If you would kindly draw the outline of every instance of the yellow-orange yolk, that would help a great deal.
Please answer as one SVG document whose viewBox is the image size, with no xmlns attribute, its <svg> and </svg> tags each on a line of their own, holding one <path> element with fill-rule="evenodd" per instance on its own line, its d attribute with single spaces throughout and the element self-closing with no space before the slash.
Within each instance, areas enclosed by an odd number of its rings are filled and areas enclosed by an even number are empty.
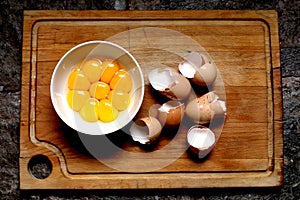
<svg viewBox="0 0 300 200">
<path fill-rule="evenodd" d="M 131 90 L 133 85 L 132 80 L 130 75 L 127 71 L 120 69 L 122 70 L 117 71 L 110 82 L 110 85 L 111 89 L 125 92 L 129 93 Z"/>
<path fill-rule="evenodd" d="M 99 120 L 103 122 L 110 122 L 115 120 L 118 116 L 120 111 L 126 110 L 130 103 L 130 96 L 129 94 L 133 86 L 133 82 L 131 77 L 122 63 L 116 60 L 106 59 L 103 63 L 100 59 L 82 60 L 75 65 L 68 78 L 67 84 L 69 89 L 67 93 L 67 102 L 71 109 L 79 113 L 84 120 L 90 122 L 95 122 Z"/>
<path fill-rule="evenodd" d="M 104 99 L 100 101 L 99 106 L 99 112 L 98 110 L 99 115 L 99 119 L 104 122 L 110 122 L 115 120 L 118 116 L 118 111 L 117 109 L 113 107 L 112 103 L 107 99 Z"/>
<path fill-rule="evenodd" d="M 111 102 L 113 106 L 114 107 L 118 110 L 120 111 L 124 110 L 129 106 L 130 102 L 130 95 L 127 93 L 122 91 L 112 90 L 109 94 L 108 98 Z"/>
<path fill-rule="evenodd" d="M 71 90 L 88 90 L 90 86 L 90 83 L 88 79 L 82 72 L 78 70 L 75 70 L 71 72 L 68 78 L 68 88 Z"/>
<path fill-rule="evenodd" d="M 91 83 L 98 81 L 100 79 L 102 72 L 102 62 L 100 60 L 92 59 L 83 63 L 82 67 L 81 68 L 82 71 Z"/>
<path fill-rule="evenodd" d="M 97 99 L 93 98 L 89 98 L 84 104 L 82 108 L 81 108 L 79 112 L 81 117 L 86 121 L 90 122 L 94 122 L 98 120 L 99 102 Z"/>
<path fill-rule="evenodd" d="M 109 84 L 115 73 L 119 70 L 119 66 L 117 62 L 109 61 L 105 61 L 102 63 L 103 69 L 103 73 L 101 75 L 101 79 L 100 79 L 101 81 L 106 83 Z"/>
<path fill-rule="evenodd" d="M 126 70 L 127 69 L 125 65 L 121 62 L 119 60 L 115 60 L 115 62 L 117 62 L 119 66 L 119 69 L 124 70 Z"/>
<path fill-rule="evenodd" d="M 89 91 L 91 96 L 99 100 L 106 98 L 109 92 L 110 92 L 110 88 L 108 84 L 104 82 L 98 82 L 100 81 L 93 83 L 91 86 Z"/>
<path fill-rule="evenodd" d="M 86 91 L 73 90 L 69 90 L 67 94 L 67 100 L 68 104 L 72 110 L 79 112 L 82 107 L 83 107 L 84 103 L 88 100 L 90 96 L 88 92 Z"/>
</svg>

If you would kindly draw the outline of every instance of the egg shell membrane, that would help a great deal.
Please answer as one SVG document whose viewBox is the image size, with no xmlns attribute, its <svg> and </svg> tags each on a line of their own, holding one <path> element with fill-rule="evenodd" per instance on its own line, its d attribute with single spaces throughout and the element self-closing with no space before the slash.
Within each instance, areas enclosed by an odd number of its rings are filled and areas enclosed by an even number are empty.
<svg viewBox="0 0 300 200">
<path fill-rule="evenodd" d="M 160 123 L 156 118 L 150 117 L 146 117 L 137 120 L 131 125 L 130 129 L 130 133 L 132 137 L 133 140 L 138 142 L 142 144 L 150 144 L 158 138 L 161 132 L 162 128 Z"/>
<path fill-rule="evenodd" d="M 203 96 L 203 99 L 209 103 L 212 111 L 213 111 L 213 115 L 217 115 L 217 116 L 226 114 L 226 105 L 225 101 L 220 100 L 218 96 L 212 91 Z"/>
<path fill-rule="evenodd" d="M 158 68 L 153 70 L 148 74 L 148 78 L 150 83 L 154 89 L 160 91 L 164 91 L 169 89 L 176 84 L 177 79 L 179 74 L 174 70 L 172 68 L 168 68 L 160 69 L 162 68 Z"/>
<path fill-rule="evenodd" d="M 196 84 L 201 86 L 205 86 L 213 84 L 217 76 L 217 70 L 215 65 L 208 57 L 208 56 L 200 54 L 197 52 L 192 52 L 179 64 L 178 68 L 182 75 L 190 79 Z"/>
<path fill-rule="evenodd" d="M 226 106 L 225 101 L 220 100 L 216 100 L 218 101 L 211 103 L 211 109 L 213 110 L 214 114 L 214 116 L 221 116 L 226 115 Z"/>
<path fill-rule="evenodd" d="M 171 87 L 166 88 L 163 90 L 159 90 L 163 95 L 173 100 L 182 100 L 189 96 L 191 90 L 191 86 L 188 80 L 183 76 L 179 74 L 178 75 L 176 82 L 173 82 L 175 83 L 169 86 Z"/>
<path fill-rule="evenodd" d="M 191 52 L 184 60 L 183 62 L 185 62 L 185 61 L 189 63 L 191 65 L 197 69 L 198 68 L 205 64 L 205 62 L 204 58 L 200 53 L 196 52 Z"/>
<path fill-rule="evenodd" d="M 150 83 L 154 89 L 158 91 L 163 95 L 173 100 L 181 100 L 187 97 L 189 94 L 191 90 L 191 86 L 188 80 L 187 79 L 172 68 L 166 68 L 162 69 L 158 68 L 153 70 L 148 74 L 148 78 Z"/>
<path fill-rule="evenodd" d="M 204 64 L 205 64 L 205 62 L 202 56 L 197 52 L 192 52 L 181 62 L 180 62 L 178 67 L 180 72 L 184 76 L 188 78 L 194 78 L 195 75 L 197 70 Z"/>
<path fill-rule="evenodd" d="M 213 148 L 216 142 L 215 137 L 215 135 L 209 128 L 197 125 L 190 128 L 187 135 L 187 140 L 190 146 L 189 148 L 190 148 L 193 153 L 197 154 L 199 158 L 202 158 L 209 154 L 210 152 Z"/>
</svg>

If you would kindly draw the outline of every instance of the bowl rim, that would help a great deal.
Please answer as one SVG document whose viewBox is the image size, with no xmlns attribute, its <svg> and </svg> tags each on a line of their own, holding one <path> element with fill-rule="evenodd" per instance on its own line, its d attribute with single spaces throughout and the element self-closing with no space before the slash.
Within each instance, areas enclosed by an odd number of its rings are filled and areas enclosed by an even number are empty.
<svg viewBox="0 0 300 200">
<path fill-rule="evenodd" d="M 119 130 L 130 123 L 139 111 L 141 107 L 143 102 L 145 89 L 144 85 L 145 85 L 143 73 L 141 68 L 139 64 L 133 55 L 127 50 L 121 46 L 115 43 L 109 41 L 101 40 L 93 40 L 85 42 L 76 45 L 70 49 L 66 52 L 64 54 L 59 60 L 56 65 L 52 73 L 50 84 L 50 93 L 51 101 L 55 111 L 59 117 L 63 122 L 74 130 L 84 134 L 91 135 L 105 135 Z M 64 117 L 59 107 L 55 102 L 56 96 L 55 98 L 54 86 L 55 82 L 54 84 L 55 75 L 57 74 L 60 67 L 64 60 L 74 51 L 79 48 L 90 44 L 105 44 L 110 45 L 121 50 L 123 52 L 130 57 L 130 59 L 134 62 L 135 66 L 137 69 L 140 76 L 141 81 L 141 85 L 138 87 L 141 87 L 141 94 L 137 105 L 136 105 L 134 110 L 128 119 L 128 122 L 125 123 L 117 128 L 115 126 L 105 132 L 98 131 L 100 134 L 95 133 L 94 131 L 92 132 L 87 132 L 86 130 L 78 128 L 78 127 L 73 124 L 71 126 Z"/>
</svg>

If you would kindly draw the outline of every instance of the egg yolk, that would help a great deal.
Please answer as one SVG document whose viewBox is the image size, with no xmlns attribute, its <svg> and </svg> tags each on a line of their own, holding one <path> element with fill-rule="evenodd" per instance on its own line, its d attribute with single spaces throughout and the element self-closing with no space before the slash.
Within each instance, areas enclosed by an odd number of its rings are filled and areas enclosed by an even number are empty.
<svg viewBox="0 0 300 200">
<path fill-rule="evenodd" d="M 125 110 L 130 105 L 130 96 L 129 94 L 133 87 L 133 82 L 131 77 L 122 63 L 116 60 L 112 60 L 106 57 L 103 62 L 97 58 L 86 60 L 82 60 L 75 65 L 67 80 L 68 89 L 69 89 L 66 96 L 69 107 L 73 110 L 79 113 L 82 119 L 88 122 L 95 122 L 99 120 L 103 122 L 110 122 L 116 119 L 121 111 Z"/>
<path fill-rule="evenodd" d="M 102 71 L 102 64 L 100 60 L 92 59 L 87 61 L 83 64 L 81 69 L 82 71 L 91 83 L 98 81 L 100 79 Z"/>
<path fill-rule="evenodd" d="M 99 115 L 99 119 L 104 122 L 110 122 L 115 120 L 118 116 L 118 111 L 117 109 L 113 107 L 112 103 L 107 99 L 104 99 L 100 101 L 99 106 L 99 112 L 98 110 Z"/>
<path fill-rule="evenodd" d="M 86 91 L 73 90 L 69 90 L 67 94 L 67 101 L 70 108 L 77 112 L 83 107 L 84 103 L 88 100 L 90 96 L 88 92 Z"/>
<path fill-rule="evenodd" d="M 102 65 L 103 67 L 103 73 L 101 75 L 101 79 L 100 79 L 101 81 L 106 83 L 109 84 L 115 73 L 119 70 L 119 66 L 117 62 L 109 61 L 104 61 Z"/>
<path fill-rule="evenodd" d="M 117 71 L 113 77 L 110 83 L 110 85 L 111 89 L 120 91 L 127 92 L 127 93 L 131 91 L 133 83 L 132 84 L 132 80 L 130 74 L 124 70 L 120 69 L 122 70 Z"/>
<path fill-rule="evenodd" d="M 93 98 L 89 98 L 84 104 L 82 108 L 81 108 L 79 112 L 81 117 L 86 121 L 90 122 L 94 122 L 98 120 L 99 102 L 97 99 Z"/>
<path fill-rule="evenodd" d="M 110 90 L 110 88 L 108 84 L 104 82 L 96 82 L 92 84 L 89 91 L 91 96 L 99 100 L 106 98 Z"/>
<path fill-rule="evenodd" d="M 82 72 L 78 70 L 75 70 L 71 72 L 68 78 L 68 88 L 71 90 L 88 90 L 90 86 L 90 83 L 88 79 Z"/>
<path fill-rule="evenodd" d="M 127 69 L 125 65 L 121 62 L 117 60 L 114 61 L 117 62 L 119 66 L 119 69 L 124 70 L 126 70 Z"/>
<path fill-rule="evenodd" d="M 111 102 L 113 106 L 114 107 L 118 110 L 120 111 L 124 110 L 129 106 L 130 102 L 130 95 L 127 93 L 121 91 L 113 90 L 109 93 L 109 94 L 108 98 Z"/>
</svg>

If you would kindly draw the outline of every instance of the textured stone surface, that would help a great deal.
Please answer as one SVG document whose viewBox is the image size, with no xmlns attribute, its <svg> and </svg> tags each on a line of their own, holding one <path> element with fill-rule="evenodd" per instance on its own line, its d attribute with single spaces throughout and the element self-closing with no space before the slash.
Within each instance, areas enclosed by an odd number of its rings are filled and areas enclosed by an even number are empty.
<svg viewBox="0 0 300 200">
<path fill-rule="evenodd" d="M 43 0 L 39 1 L 27 0 L 22 1 L 14 0 L 1 0 L 0 5 L 0 199 L 45 199 L 49 200 L 78 199 L 82 200 L 91 199 L 137 199 L 157 200 L 162 199 L 199 199 L 203 200 L 208 199 L 300 199 L 300 116 L 300 28 L 299 24 L 300 2 L 296 0 L 267 0 L 263 1 L 233 0 L 226 1 L 222 0 L 140 0 L 89 0 Z M 136 9 L 143 10 L 163 9 L 168 10 L 181 9 L 274 9 L 278 11 L 281 48 L 282 83 L 284 119 L 284 186 L 279 189 L 231 189 L 217 190 L 211 189 L 201 190 L 128 190 L 106 191 L 74 191 L 70 192 L 62 191 L 19 191 L 18 163 L 19 143 L 20 86 L 21 74 L 21 52 L 22 30 L 22 13 L 24 9 L 67 9 L 71 10 L 80 9 L 115 9 L 119 10 L 128 9 L 132 10 Z M 42 168 L 36 170 L 45 173 Z M 34 168 L 39 168 L 44 165 L 38 165 Z"/>
</svg>

